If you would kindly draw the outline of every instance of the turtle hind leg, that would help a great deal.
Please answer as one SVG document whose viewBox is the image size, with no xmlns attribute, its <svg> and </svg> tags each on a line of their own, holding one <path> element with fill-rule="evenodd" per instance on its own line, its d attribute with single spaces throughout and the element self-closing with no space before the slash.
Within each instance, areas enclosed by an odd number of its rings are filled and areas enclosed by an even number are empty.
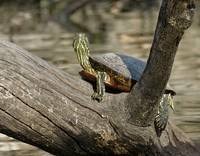
<svg viewBox="0 0 200 156">
<path fill-rule="evenodd" d="M 105 93 L 105 86 L 104 82 L 106 79 L 106 73 L 104 72 L 97 72 L 96 79 L 96 92 L 93 93 L 91 97 L 93 100 L 97 100 L 99 102 L 103 100 L 103 97 Z"/>
<path fill-rule="evenodd" d="M 154 123 L 157 135 L 159 138 L 161 136 L 162 132 L 166 127 L 167 123 L 167 119 L 160 118 L 160 117 L 161 116 L 157 115 L 154 121 Z"/>
<path fill-rule="evenodd" d="M 158 112 L 155 118 L 154 123 L 156 131 L 156 132 L 159 138 L 161 136 L 163 129 L 164 131 L 167 125 L 169 114 L 168 104 L 172 109 L 173 107 L 173 101 L 171 95 L 172 94 L 164 94 L 160 102 L 160 104 Z"/>
</svg>

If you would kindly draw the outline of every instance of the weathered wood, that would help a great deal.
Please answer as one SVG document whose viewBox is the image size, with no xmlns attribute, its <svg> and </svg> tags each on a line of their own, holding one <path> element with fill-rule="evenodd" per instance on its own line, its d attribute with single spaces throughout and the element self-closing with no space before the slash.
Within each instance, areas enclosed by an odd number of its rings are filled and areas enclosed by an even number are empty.
<svg viewBox="0 0 200 156">
<path fill-rule="evenodd" d="M 176 126 L 169 122 L 166 129 L 158 139 L 153 125 L 144 127 L 134 125 L 127 122 L 127 103 L 123 102 L 132 96 L 126 93 L 114 94 L 106 93 L 104 101 L 100 103 L 91 100 L 91 96 L 93 89 L 90 84 L 78 78 L 72 76 L 58 69 L 54 66 L 47 63 L 41 59 L 29 53 L 25 50 L 13 44 L 4 41 L 0 41 L 0 132 L 8 135 L 20 140 L 36 146 L 53 154 L 60 155 L 89 155 L 93 154 L 98 155 L 140 155 L 186 155 L 198 155 L 198 149 L 194 142 L 189 138 Z M 163 1 L 171 4 L 179 1 Z M 187 1 L 180 1 L 185 3 Z"/>
<path fill-rule="evenodd" d="M 162 154 L 171 155 L 177 154 L 182 155 L 195 155 L 196 147 L 194 143 L 181 131 L 175 126 L 170 123 L 162 135 L 160 139 L 157 137 L 153 126 L 145 127 L 138 127 L 125 122 L 124 112 L 125 108 L 124 101 L 128 94 L 123 93 L 115 95 L 106 94 L 104 102 L 100 103 L 90 100 L 90 96 L 93 91 L 92 86 L 79 78 L 73 77 L 40 59 L 32 55 L 21 48 L 13 44 L 1 40 L 0 45 L 0 132 L 36 146 L 49 152 L 54 154 L 61 155 L 68 153 L 71 155 L 80 154 L 119 154 L 136 155 L 143 152 L 152 155 L 158 155 Z"/>
<path fill-rule="evenodd" d="M 150 55 L 148 60 L 147 65 L 141 78 L 137 84 L 133 88 L 129 96 L 127 104 L 127 111 L 130 115 L 129 122 L 141 126 L 147 126 L 151 124 L 154 119 L 159 106 L 159 102 L 164 92 L 165 88 L 170 76 L 172 67 L 179 43 L 183 35 L 185 30 L 191 26 L 194 14 L 195 6 L 194 1 L 190 0 L 163 0 L 162 6 L 161 6 L 156 29 L 153 43 L 151 49 Z"/>
</svg>

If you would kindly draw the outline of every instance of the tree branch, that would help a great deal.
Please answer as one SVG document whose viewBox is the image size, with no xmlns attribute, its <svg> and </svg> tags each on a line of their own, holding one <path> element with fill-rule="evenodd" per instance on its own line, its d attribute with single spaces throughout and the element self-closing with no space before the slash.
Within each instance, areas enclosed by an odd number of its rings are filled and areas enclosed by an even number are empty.
<svg viewBox="0 0 200 156">
<path fill-rule="evenodd" d="M 158 21 L 153 43 L 151 49 L 150 55 L 145 69 L 141 78 L 137 84 L 133 88 L 128 98 L 127 107 L 127 112 L 130 114 L 129 121 L 133 124 L 141 126 L 146 126 L 150 125 L 153 121 L 158 110 L 159 102 L 163 94 L 170 76 L 174 60 L 179 43 L 183 35 L 185 30 L 191 25 L 194 14 L 195 6 L 194 1 L 190 0 L 163 0 L 159 15 Z"/>
</svg>

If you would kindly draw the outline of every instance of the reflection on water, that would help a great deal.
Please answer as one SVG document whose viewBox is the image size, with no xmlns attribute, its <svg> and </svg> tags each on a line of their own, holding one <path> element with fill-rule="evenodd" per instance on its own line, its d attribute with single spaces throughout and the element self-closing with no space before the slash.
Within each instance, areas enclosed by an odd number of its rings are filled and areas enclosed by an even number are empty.
<svg viewBox="0 0 200 156">
<path fill-rule="evenodd" d="M 197 16 L 191 28 L 187 30 L 180 44 L 174 65 L 170 81 L 171 85 L 178 94 L 174 97 L 175 109 L 175 114 L 171 113 L 170 119 L 184 131 L 193 139 L 197 142 L 200 143 L 200 90 L 200 55 L 199 51 L 200 47 L 200 33 Z M 107 17 L 104 19 L 107 26 L 107 31 L 103 34 L 104 38 L 104 43 L 100 43 L 99 36 L 95 37 L 95 36 L 90 37 L 91 43 L 91 53 L 99 54 L 112 51 L 113 52 L 121 53 L 131 55 L 139 58 L 146 59 L 148 56 L 158 15 L 158 9 L 157 4 L 145 10 L 135 9 L 131 12 L 127 12 Z M 73 75 L 78 76 L 78 72 L 81 68 L 77 61 L 71 45 L 73 40 L 74 33 L 68 33 L 56 34 L 35 34 L 17 35 L 13 36 L 13 41 L 42 58 L 56 65 L 63 70 Z M 8 39 L 8 36 L 2 34 L 0 38 Z M 144 9 L 146 5 L 139 6 Z M 0 150 L 2 146 L 0 140 Z M 45 155 L 44 153 L 38 155 Z M 199 5 L 198 1 L 197 5 Z"/>
</svg>

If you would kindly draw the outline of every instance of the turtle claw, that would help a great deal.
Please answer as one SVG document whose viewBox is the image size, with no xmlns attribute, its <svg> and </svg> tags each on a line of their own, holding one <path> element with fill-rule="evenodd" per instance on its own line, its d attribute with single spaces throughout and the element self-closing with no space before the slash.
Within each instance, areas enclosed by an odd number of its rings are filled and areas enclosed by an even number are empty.
<svg viewBox="0 0 200 156">
<path fill-rule="evenodd" d="M 91 97 L 92 100 L 97 100 L 99 102 L 103 100 L 103 96 L 99 94 L 96 92 L 94 92 Z"/>
</svg>

